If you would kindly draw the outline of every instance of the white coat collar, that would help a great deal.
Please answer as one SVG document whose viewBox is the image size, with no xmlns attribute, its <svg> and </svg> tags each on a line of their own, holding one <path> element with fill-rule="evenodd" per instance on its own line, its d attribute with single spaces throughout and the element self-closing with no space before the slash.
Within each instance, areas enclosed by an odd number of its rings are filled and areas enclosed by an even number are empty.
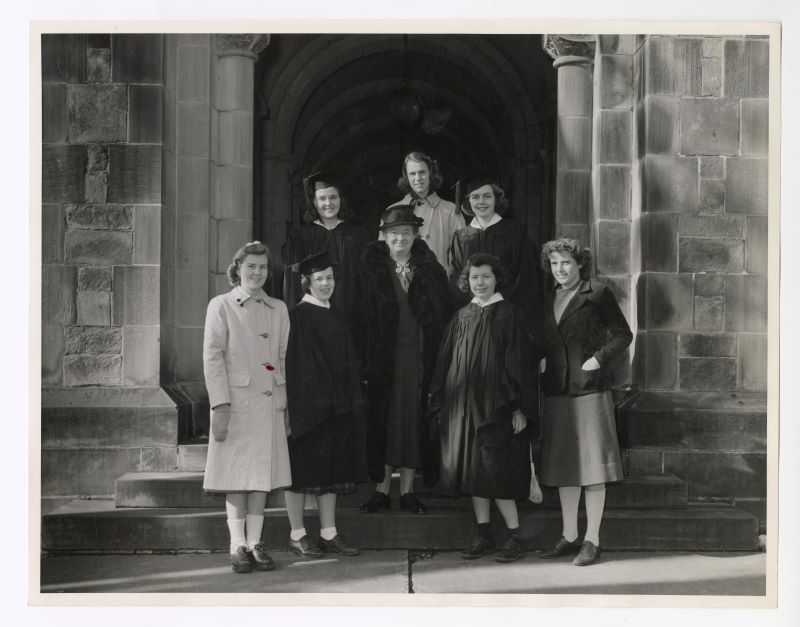
<svg viewBox="0 0 800 627">
<path fill-rule="evenodd" d="M 494 225 L 498 223 L 503 218 L 499 214 L 495 213 L 493 217 L 487 226 L 483 227 L 475 216 L 470 223 L 470 227 L 480 230 L 485 230 L 489 227 Z"/>
<path fill-rule="evenodd" d="M 236 285 L 231 292 L 237 302 L 241 307 L 246 302 L 251 299 L 257 302 L 261 302 L 271 308 L 275 306 L 274 300 L 265 293 L 262 288 L 258 297 L 250 296 L 240 285 Z"/>
<path fill-rule="evenodd" d="M 476 296 L 470 302 L 477 305 L 481 307 L 485 307 L 504 300 L 502 294 L 498 292 L 495 292 L 486 303 L 481 303 Z"/>
</svg>

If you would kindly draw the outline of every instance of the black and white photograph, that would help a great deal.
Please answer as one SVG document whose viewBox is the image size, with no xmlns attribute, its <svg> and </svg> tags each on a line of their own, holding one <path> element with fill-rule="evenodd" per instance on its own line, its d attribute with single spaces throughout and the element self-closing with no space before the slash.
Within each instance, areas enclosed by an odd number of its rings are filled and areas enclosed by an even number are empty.
<svg viewBox="0 0 800 627">
<path fill-rule="evenodd" d="M 39 294 L 31 293 L 31 351 L 29 604 L 46 605 L 233 604 L 242 594 L 258 605 L 608 606 L 774 608 L 778 600 L 778 297 L 780 228 L 779 157 L 782 30 L 778 21 L 562 22 L 499 20 L 474 21 L 110 22 L 30 22 L 31 227 Z"/>
</svg>

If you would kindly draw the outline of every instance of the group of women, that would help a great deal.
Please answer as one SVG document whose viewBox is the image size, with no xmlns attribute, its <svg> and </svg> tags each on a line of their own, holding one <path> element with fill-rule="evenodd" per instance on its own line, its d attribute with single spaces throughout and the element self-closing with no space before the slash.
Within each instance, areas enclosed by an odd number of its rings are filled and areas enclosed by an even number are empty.
<svg viewBox="0 0 800 627">
<path fill-rule="evenodd" d="M 320 173 L 304 180 L 310 208 L 307 224 L 293 232 L 288 242 L 283 302 L 264 293 L 270 251 L 258 241 L 238 250 L 228 271 L 233 290 L 210 300 L 205 326 L 204 369 L 211 408 L 211 433 L 204 483 L 205 490 L 225 493 L 232 567 L 237 573 L 275 568 L 261 541 L 266 493 L 283 487 L 291 531 L 288 550 L 305 557 L 359 554 L 337 531 L 335 519 L 337 495 L 353 492 L 368 476 L 377 486 L 361 509 L 367 513 L 392 509 L 391 474 L 399 472 L 399 508 L 415 514 L 427 513 L 414 490 L 416 475 L 445 495 L 471 497 L 477 528 L 476 536 L 460 555 L 469 560 L 493 553 L 498 562 L 514 562 L 526 554 L 516 503 L 538 490 L 531 462 L 530 442 L 539 431 L 539 378 L 543 392 L 541 483 L 559 488 L 563 522 L 561 539 L 539 556 L 546 559 L 576 552 L 575 565 L 593 564 L 600 555 L 599 529 L 605 500 L 605 483 L 623 478 L 608 381 L 609 363 L 628 346 L 633 336 L 609 288 L 588 277 L 590 254 L 576 240 L 562 239 L 545 243 L 539 258 L 556 286 L 542 301 L 538 287 L 536 254 L 521 225 L 506 217 L 504 192 L 490 176 L 467 180 L 462 210 L 473 219 L 467 225 L 453 204 L 435 194 L 443 179 L 434 160 L 416 151 L 405 158 L 399 185 L 408 196 L 383 212 L 377 240 L 349 222 L 340 186 L 333 174 Z M 303 525 L 306 495 L 316 496 L 320 522 L 319 538 L 314 542 Z M 504 542 L 496 544 L 489 519 L 492 499 L 507 526 Z M 582 541 L 577 530 L 577 511 L 583 487 L 588 525 Z"/>
</svg>

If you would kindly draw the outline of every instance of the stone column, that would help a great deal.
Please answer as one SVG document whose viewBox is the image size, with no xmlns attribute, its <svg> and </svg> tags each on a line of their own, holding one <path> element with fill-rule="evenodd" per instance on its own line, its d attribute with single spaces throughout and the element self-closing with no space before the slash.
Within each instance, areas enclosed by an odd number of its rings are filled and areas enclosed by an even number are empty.
<svg viewBox="0 0 800 627">
<path fill-rule="evenodd" d="M 554 66 L 558 71 L 557 123 L 556 236 L 577 237 L 583 243 L 590 244 L 589 231 L 592 172 L 593 61 L 595 52 L 595 35 L 544 35 L 543 48 L 554 60 Z"/>
<path fill-rule="evenodd" d="M 215 36 L 216 52 L 213 76 L 211 122 L 211 228 L 209 240 L 212 254 L 209 259 L 209 291 L 211 296 L 229 290 L 225 273 L 233 253 L 245 242 L 253 240 L 253 164 L 254 104 L 254 67 L 259 55 L 269 44 L 269 34 L 225 34 Z"/>
</svg>

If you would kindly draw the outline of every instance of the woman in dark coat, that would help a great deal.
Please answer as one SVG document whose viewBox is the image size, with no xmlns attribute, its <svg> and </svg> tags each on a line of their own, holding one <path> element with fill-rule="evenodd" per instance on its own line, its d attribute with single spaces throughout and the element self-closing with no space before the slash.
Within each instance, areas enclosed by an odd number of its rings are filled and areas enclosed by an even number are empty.
<svg viewBox="0 0 800 627">
<path fill-rule="evenodd" d="M 536 382 L 530 365 L 531 343 L 525 313 L 499 293 L 505 280 L 499 259 L 491 255 L 479 253 L 470 257 L 459 279 L 459 288 L 474 295 L 470 303 L 460 309 L 448 325 L 440 350 L 431 390 L 430 411 L 440 424 L 441 442 L 441 488 L 445 495 L 471 497 L 478 528 L 477 538 L 461 554 L 464 559 L 476 559 L 495 548 L 490 522 L 490 503 L 494 500 L 508 528 L 508 540 L 495 558 L 498 562 L 513 562 L 525 555 L 525 546 L 521 539 L 516 501 L 529 497 L 530 478 L 528 420 L 536 414 Z"/>
<path fill-rule="evenodd" d="M 599 531 L 605 500 L 605 483 L 622 480 L 623 472 L 616 432 L 613 403 L 608 386 L 609 363 L 622 353 L 632 340 L 632 334 L 611 290 L 601 283 L 587 278 L 591 255 L 575 239 L 561 239 L 545 243 L 542 250 L 542 264 L 551 270 L 556 282 L 556 289 L 546 297 L 544 308 L 544 337 L 546 356 L 539 367 L 543 374 L 542 386 L 546 397 L 543 416 L 543 440 L 541 480 L 544 485 L 558 486 L 563 520 L 562 536 L 554 547 L 539 554 L 545 559 L 580 551 L 572 563 L 583 566 L 594 563 L 600 554 Z M 578 540 L 577 516 L 581 487 L 585 488 L 587 528 L 583 543 Z"/>
<path fill-rule="evenodd" d="M 289 314 L 290 324 L 286 361 L 289 419 L 289 456 L 292 473 L 292 486 L 284 492 L 291 529 L 289 550 L 302 556 L 318 557 L 325 551 L 347 556 L 358 555 L 358 549 L 349 546 L 337 532 L 335 522 L 337 495 L 355 492 L 355 482 L 367 480 L 364 450 L 363 408 L 361 402 L 359 362 L 343 316 L 330 303 L 335 284 L 333 268 L 327 250 L 299 262 L 305 296 Z M 319 543 L 312 543 L 304 526 L 304 506 L 307 493 L 316 496 L 321 527 Z"/>
<path fill-rule="evenodd" d="M 364 360 L 369 400 L 367 435 L 367 453 L 369 477 L 378 482 L 377 489 L 361 509 L 371 512 L 390 508 L 390 479 L 394 468 L 400 468 L 400 506 L 411 513 L 424 514 L 426 509 L 413 493 L 413 483 L 416 469 L 423 469 L 426 484 L 431 485 L 436 482 L 438 471 L 438 446 L 431 439 L 424 408 L 442 334 L 453 311 L 446 273 L 426 244 L 417 235 L 422 219 L 414 215 L 414 207 L 395 205 L 383 212 L 381 228 L 386 239 L 372 242 L 364 249 L 362 269 L 364 291 L 363 330 Z"/>
</svg>

